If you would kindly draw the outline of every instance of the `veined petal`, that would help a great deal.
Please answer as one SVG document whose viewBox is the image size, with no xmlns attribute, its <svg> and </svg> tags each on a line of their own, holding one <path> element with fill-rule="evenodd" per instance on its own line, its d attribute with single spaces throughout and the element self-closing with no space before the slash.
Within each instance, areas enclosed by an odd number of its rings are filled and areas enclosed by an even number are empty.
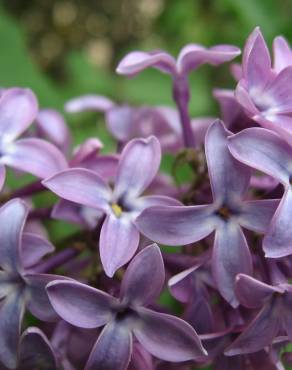
<svg viewBox="0 0 292 370">
<path fill-rule="evenodd" d="M 217 221 L 213 207 L 208 205 L 198 206 L 155 206 L 147 208 L 139 215 L 135 221 L 135 223 L 141 232 L 151 240 L 164 244 L 171 245 L 185 245 L 202 239 L 210 234 L 215 228 Z"/>
<path fill-rule="evenodd" d="M 219 291 L 224 298 L 229 302 L 231 306 L 236 307 L 238 306 L 238 301 L 235 295 L 234 289 L 235 279 L 237 274 L 242 273 L 249 275 L 252 273 L 252 264 L 251 255 L 244 235 L 239 225 L 234 222 L 230 221 L 228 222 L 223 222 L 217 229 L 215 235 L 212 263 L 213 272 Z"/>
<path fill-rule="evenodd" d="M 292 252 L 292 232 L 290 222 L 291 224 L 292 210 L 292 190 L 289 188 L 287 188 L 279 205 L 273 217 L 269 228 L 264 238 L 263 243 L 263 248 L 265 252 L 265 256 L 269 258 L 278 258 L 290 255 Z"/>
<path fill-rule="evenodd" d="M 30 233 L 24 233 L 22 238 L 21 257 L 22 264 L 24 268 L 28 268 L 35 265 L 37 263 L 46 255 L 53 252 L 55 248 L 50 242 L 39 235 Z"/>
<path fill-rule="evenodd" d="M 66 159 L 59 149 L 52 144 L 42 139 L 30 138 L 24 138 L 26 139 L 21 139 L 7 145 L 3 149 L 3 153 L 1 158 L 1 162 L 16 169 L 33 174 L 35 176 L 43 179 L 53 175 L 63 170 L 68 167 Z"/>
<path fill-rule="evenodd" d="M 47 292 L 52 305 L 55 310 L 61 318 L 75 326 L 83 328 L 94 328 L 102 326 L 109 322 L 112 316 L 112 308 L 116 303 L 116 299 L 106 293 L 83 284 L 73 281 L 66 281 L 53 281 L 47 285 Z"/>
<path fill-rule="evenodd" d="M 206 155 L 209 173 L 213 196 L 215 201 L 227 202 L 238 199 L 246 192 L 250 178 L 250 169 L 246 166 L 239 162 L 231 155 L 227 145 L 228 144 L 227 137 L 233 134 L 226 130 L 222 121 L 217 120 L 209 127 L 205 140 Z"/>
<path fill-rule="evenodd" d="M 17 358 L 21 324 L 24 312 L 24 301 L 23 296 L 21 292 L 17 290 L 9 295 L 0 302 L 0 360 L 4 365 L 10 369 L 15 369 L 17 365 Z"/>
<path fill-rule="evenodd" d="M 162 51 L 144 52 L 138 51 L 128 53 L 121 61 L 117 66 L 116 73 L 131 76 L 135 75 L 147 68 L 152 67 L 156 68 L 165 73 L 171 74 L 175 74 L 176 70 L 176 66 L 174 58 L 168 54 Z"/>
<path fill-rule="evenodd" d="M 279 322 L 279 318 L 278 313 L 274 312 L 274 306 L 268 302 L 257 315 L 252 321 L 244 332 L 229 346 L 225 352 L 226 355 L 231 356 L 242 354 L 251 353 L 256 352 L 271 344 L 274 338 L 277 334 L 280 327 Z"/>
<path fill-rule="evenodd" d="M 172 198 L 168 196 L 158 195 L 150 195 L 148 196 L 144 196 L 140 197 L 135 200 L 135 208 L 142 210 L 151 206 L 182 206 L 182 203 L 176 199 Z"/>
<path fill-rule="evenodd" d="M 274 61 L 273 68 L 277 73 L 279 72 L 288 66 L 292 64 L 292 52 L 290 47 L 287 41 L 284 37 L 280 36 L 278 36 L 274 39 L 273 43 L 273 47 Z"/>
<path fill-rule="evenodd" d="M 0 266 L 3 270 L 17 272 L 20 267 L 20 249 L 22 234 L 28 211 L 26 204 L 22 200 L 18 199 L 14 199 L 4 204 L 0 209 Z"/>
<path fill-rule="evenodd" d="M 134 139 L 127 144 L 123 150 L 121 155 L 116 178 L 114 190 L 114 195 L 116 199 L 120 199 L 124 197 L 130 198 L 132 199 L 140 195 L 150 184 L 159 170 L 161 155 L 161 150 L 159 142 L 157 138 L 151 135 L 148 139 Z"/>
<path fill-rule="evenodd" d="M 149 352 L 156 357 L 166 361 L 176 362 L 180 362 L 195 359 L 207 354 L 196 332 L 188 323 L 183 320 L 171 315 L 160 313 L 141 307 L 137 312 L 140 319 L 136 326 L 133 327 L 133 332 L 137 339 L 146 349 Z"/>
<path fill-rule="evenodd" d="M 240 274 L 236 276 L 235 289 L 236 295 L 240 303 L 246 307 L 251 308 L 258 308 L 262 306 L 271 298 L 274 293 L 284 293 L 284 291 L 279 288 L 268 285 L 250 276 L 244 274 Z"/>
<path fill-rule="evenodd" d="M 35 327 L 30 327 L 23 333 L 21 337 L 20 348 L 20 365 L 19 369 L 23 369 L 28 370 L 28 369 L 49 370 L 58 370 L 57 361 L 53 349 L 48 339 L 43 332 L 39 329 Z"/>
<path fill-rule="evenodd" d="M 65 106 L 65 110 L 66 112 L 73 113 L 85 111 L 97 111 L 104 112 L 111 108 L 115 105 L 111 100 L 106 97 L 97 95 L 84 95 L 79 97 L 73 98 L 66 103 Z"/>
<path fill-rule="evenodd" d="M 139 232 L 129 216 L 122 214 L 119 218 L 112 214 L 107 216 L 102 226 L 99 245 L 101 261 L 105 271 L 108 276 L 111 277 L 115 274 L 116 270 L 124 265 L 132 258 L 138 247 L 139 241 Z"/>
<path fill-rule="evenodd" d="M 115 322 L 111 322 L 105 326 L 92 350 L 84 370 L 126 370 L 130 361 L 132 350 L 132 335 L 128 328 Z"/>
<path fill-rule="evenodd" d="M 88 159 L 95 158 L 96 156 L 103 147 L 102 143 L 99 139 L 95 138 L 90 138 L 86 140 L 82 143 L 82 144 L 76 147 L 73 152 L 73 157 L 70 162 L 70 167 L 78 167 L 78 166 L 82 167 L 84 162 Z"/>
<path fill-rule="evenodd" d="M 123 278 L 120 296 L 127 302 L 137 305 L 147 305 L 154 302 L 154 301 L 159 295 L 164 285 L 165 277 L 164 265 L 161 253 L 159 248 L 155 243 L 145 248 L 135 256 L 129 265 Z"/>
<path fill-rule="evenodd" d="M 30 89 L 12 88 L 8 89 L 1 94 L 0 103 L 0 131 L 1 141 L 7 142 L 11 142 L 25 131 L 32 123 L 36 117 L 38 109 L 38 103 L 36 97 Z"/>
<path fill-rule="evenodd" d="M 267 230 L 273 216 L 279 204 L 280 200 L 272 200 L 261 200 L 247 201 L 243 202 L 241 212 L 238 218 L 240 225 L 250 230 L 255 231 L 261 233 L 265 233 Z"/>
<path fill-rule="evenodd" d="M 235 97 L 237 101 L 247 112 L 252 119 L 255 115 L 259 114 L 259 111 L 245 87 L 242 83 L 241 81 L 237 84 L 235 92 Z"/>
<path fill-rule="evenodd" d="M 271 176 L 286 185 L 289 181 L 290 174 L 292 173 L 292 148 L 276 134 L 268 130 L 261 128 L 248 128 L 239 133 L 229 137 L 229 148 L 233 156 L 240 161 Z"/>
<path fill-rule="evenodd" d="M 43 181 L 44 186 L 45 186 L 62 198 L 70 201 L 90 207 L 100 209 L 106 212 L 110 209 L 108 204 L 111 198 L 111 190 L 103 180 L 95 173 L 89 170 L 80 168 L 73 168 L 61 172 L 50 178 Z"/>
<path fill-rule="evenodd" d="M 177 274 L 170 278 L 168 282 L 169 289 L 171 293 L 175 298 L 181 302 L 186 303 L 190 301 L 193 296 L 194 292 L 194 285 L 193 283 L 195 272 L 200 266 L 201 265 L 197 265 L 193 267 L 192 267 Z"/>
</svg>

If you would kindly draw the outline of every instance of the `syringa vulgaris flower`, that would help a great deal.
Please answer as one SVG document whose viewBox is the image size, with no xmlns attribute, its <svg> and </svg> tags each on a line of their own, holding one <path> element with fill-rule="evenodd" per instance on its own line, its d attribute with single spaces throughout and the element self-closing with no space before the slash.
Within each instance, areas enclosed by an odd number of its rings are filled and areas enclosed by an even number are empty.
<svg viewBox="0 0 292 370">
<path fill-rule="evenodd" d="M 170 197 L 154 195 L 141 196 L 153 180 L 159 169 L 161 154 L 160 145 L 157 139 L 153 136 L 146 139 L 134 139 L 126 145 L 121 154 L 113 189 L 96 173 L 87 169 L 77 168 L 66 170 L 44 181 L 44 185 L 62 198 L 103 212 L 106 216 L 100 234 L 99 246 L 101 261 L 107 275 L 112 277 L 116 270 L 128 262 L 136 252 L 139 242 L 140 234 L 135 224 L 135 220 L 142 210 L 155 204 L 174 205 L 180 205 L 178 201 Z"/>
<path fill-rule="evenodd" d="M 235 276 L 239 273 L 251 274 L 252 270 L 251 256 L 242 227 L 261 233 L 265 233 L 279 201 L 269 200 L 244 200 L 250 180 L 250 168 L 237 161 L 230 153 L 227 146 L 228 138 L 232 133 L 226 130 L 222 121 L 215 121 L 206 134 L 205 149 L 209 174 L 214 202 L 209 205 L 181 206 L 174 207 L 170 206 L 154 206 L 144 210 L 136 220 L 136 224 L 142 232 L 150 239 L 163 244 L 172 245 L 182 245 L 199 241 L 215 231 L 215 236 L 212 260 L 213 273 L 218 288 L 221 294 L 232 306 L 236 307 L 238 302 L 233 289 Z"/>
<path fill-rule="evenodd" d="M 66 168 L 67 164 L 66 160 L 63 155 L 53 144 L 38 138 L 28 138 L 18 139 L 19 136 L 26 131 L 37 117 L 38 109 L 38 104 L 35 96 L 30 89 L 11 88 L 6 90 L 1 94 L 0 101 L 0 189 L 3 185 L 5 180 L 5 165 L 21 171 L 30 173 L 42 179 L 51 174 L 52 175 Z"/>
<path fill-rule="evenodd" d="M 165 278 L 163 260 L 159 249 L 156 245 L 151 245 L 142 250 L 130 263 L 122 280 L 119 299 L 81 283 L 72 281 L 58 281 L 48 284 L 47 289 L 49 297 L 54 308 L 61 318 L 73 325 L 85 328 L 91 328 L 104 327 L 92 350 L 86 365 L 85 370 L 105 369 L 110 370 L 123 370 L 127 369 L 132 353 L 133 335 L 143 347 L 154 356 L 169 362 L 180 362 L 194 359 L 207 355 L 195 330 L 183 320 L 171 315 L 156 312 L 147 307 L 158 297 L 163 287 Z"/>
<path fill-rule="evenodd" d="M 13 199 L 0 208 L 0 297 L 1 301 L 0 308 L 0 362 L 9 368 L 14 369 L 17 365 L 17 359 L 19 339 L 22 320 L 26 308 L 34 315 L 41 320 L 46 321 L 56 320 L 57 316 L 50 303 L 46 294 L 45 287 L 49 282 L 58 278 L 64 279 L 64 277 L 35 272 L 35 268 L 43 256 L 53 251 L 53 246 L 48 242 L 39 236 L 32 234 L 23 232 L 24 226 L 28 212 L 26 205 L 20 199 Z"/>
</svg>

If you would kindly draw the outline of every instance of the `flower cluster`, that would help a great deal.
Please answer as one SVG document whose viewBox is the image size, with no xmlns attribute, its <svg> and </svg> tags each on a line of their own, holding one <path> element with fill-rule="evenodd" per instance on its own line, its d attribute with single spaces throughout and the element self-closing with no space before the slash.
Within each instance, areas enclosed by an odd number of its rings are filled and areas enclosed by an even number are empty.
<svg viewBox="0 0 292 370">
<path fill-rule="evenodd" d="M 89 95 L 74 98 L 65 104 L 65 111 L 72 114 L 88 110 L 103 113 L 107 129 L 116 142 L 116 150 L 108 154 L 103 153 L 103 143 L 97 138 L 89 138 L 72 150 L 70 131 L 62 115 L 53 109 L 39 109 L 36 96 L 30 89 L 8 88 L 0 92 L 0 369 L 43 370 L 187 370 L 204 368 L 250 370 L 280 370 L 292 362 L 287 346 L 292 340 L 292 237 L 291 219 L 292 215 L 292 51 L 283 36 L 275 38 L 273 46 L 274 63 L 260 30 L 256 28 L 249 37 L 243 51 L 242 64 L 231 64 L 231 72 L 238 85 L 232 90 L 215 88 L 213 94 L 221 109 L 222 119 L 210 117 L 191 118 L 189 113 L 190 91 L 188 75 L 203 64 L 218 65 L 231 61 L 242 53 L 237 47 L 225 44 L 208 48 L 195 44 L 184 46 L 176 60 L 164 51 L 131 52 L 118 64 L 117 73 L 132 77 L 150 66 L 170 75 L 173 83 L 173 97 L 176 107 L 120 105 L 103 96 Z M 33 183 L 11 190 L 5 180 L 7 167 L 19 177 L 27 173 L 37 178 Z M 74 224 L 75 230 L 62 240 L 53 235 L 56 247 L 48 241 L 52 222 Z M 169 173 L 161 171 L 161 160 L 166 153 L 172 160 L 173 170 Z M 55 196 L 46 197 L 47 207 L 36 207 L 35 196 L 45 198 L 47 193 Z M 181 169 L 186 165 L 190 168 L 188 180 L 178 181 Z"/>
</svg>

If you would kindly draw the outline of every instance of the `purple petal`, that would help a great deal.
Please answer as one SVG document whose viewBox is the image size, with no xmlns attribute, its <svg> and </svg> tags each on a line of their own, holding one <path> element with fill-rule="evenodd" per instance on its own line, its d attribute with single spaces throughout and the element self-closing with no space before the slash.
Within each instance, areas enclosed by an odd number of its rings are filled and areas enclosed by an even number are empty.
<svg viewBox="0 0 292 370">
<path fill-rule="evenodd" d="M 279 329 L 279 319 L 278 315 L 274 311 L 274 306 L 268 303 L 263 308 L 257 315 L 242 334 L 230 345 L 225 352 L 226 355 L 231 356 L 240 354 L 251 353 L 256 352 L 271 344 Z"/>
<path fill-rule="evenodd" d="M 111 190 L 99 176 L 93 172 L 85 169 L 77 168 L 76 168 L 63 171 L 50 178 L 43 181 L 44 186 L 45 186 L 62 198 L 70 201 L 90 207 L 102 210 L 106 212 L 109 210 L 109 203 L 111 196 Z"/>
<path fill-rule="evenodd" d="M 24 233 L 22 238 L 21 257 L 22 264 L 24 268 L 28 268 L 35 265 L 37 263 L 46 255 L 53 252 L 55 248 L 49 241 L 38 235 L 30 233 Z"/>
<path fill-rule="evenodd" d="M 284 184 L 288 184 L 291 171 L 292 150 L 290 146 L 274 133 L 268 130 L 261 128 L 249 128 L 229 138 L 229 148 L 233 156 L 240 161 L 269 175 Z"/>
<path fill-rule="evenodd" d="M 0 191 L 1 191 L 5 183 L 6 175 L 6 170 L 4 165 L 0 164 Z"/>
<path fill-rule="evenodd" d="M 159 195 L 152 195 L 148 196 L 144 196 L 140 197 L 135 200 L 135 208 L 142 210 L 151 206 L 182 206 L 182 203 L 176 199 L 167 196 Z"/>
<path fill-rule="evenodd" d="M 19 370 L 27 370 L 31 369 L 44 370 L 58 370 L 57 361 L 55 356 L 54 351 L 49 341 L 42 331 L 35 327 L 30 327 L 22 334 L 20 346 L 20 365 Z"/>
<path fill-rule="evenodd" d="M 174 58 L 168 54 L 162 51 L 144 52 L 136 51 L 128 54 L 122 59 L 117 67 L 116 72 L 124 75 L 133 76 L 139 73 L 145 69 L 151 67 L 156 68 L 165 73 L 171 74 L 175 74 L 176 67 Z"/>
<path fill-rule="evenodd" d="M 24 202 L 19 199 L 13 199 L 0 208 L 0 266 L 3 270 L 8 271 L 17 271 L 19 268 L 20 260 L 20 249 L 22 234 L 28 211 L 27 207 Z"/>
<path fill-rule="evenodd" d="M 284 302 L 283 309 L 283 326 L 288 336 L 290 341 L 292 340 L 292 315 L 291 310 L 292 300 L 291 287 L 289 291 L 283 296 L 283 304 Z"/>
<path fill-rule="evenodd" d="M 212 47 L 208 49 L 196 44 L 189 44 L 184 47 L 181 51 L 178 57 L 177 62 L 177 67 L 179 72 L 184 75 L 197 68 L 202 64 L 206 63 L 213 65 L 219 65 L 226 62 L 230 61 L 240 54 L 241 52 L 239 48 L 229 45 L 220 45 Z"/>
<path fill-rule="evenodd" d="M 116 303 L 115 299 L 106 293 L 83 284 L 73 281 L 53 281 L 47 285 L 47 290 L 50 301 L 55 310 L 61 318 L 75 326 L 83 328 L 94 328 L 102 326 L 111 320 L 112 313 L 111 309 Z"/>
<path fill-rule="evenodd" d="M 279 204 L 279 200 L 257 200 L 253 201 L 247 201 L 243 203 L 240 215 L 238 219 L 240 225 L 250 230 L 255 231 L 261 233 L 265 233 L 267 230 L 273 216 Z"/>
<path fill-rule="evenodd" d="M 114 179 L 116 175 L 118 166 L 119 160 L 118 156 L 114 155 L 100 155 L 96 157 L 91 159 L 88 159 L 81 164 L 85 168 L 95 172 L 103 179 L 104 179 L 108 182 L 114 182 Z"/>
<path fill-rule="evenodd" d="M 290 255 L 292 252 L 292 232 L 291 228 L 292 206 L 292 192 L 288 187 L 273 217 L 269 228 L 264 238 L 263 243 L 263 248 L 265 252 L 265 256 L 271 258 L 278 258 Z"/>
<path fill-rule="evenodd" d="M 12 141 L 24 132 L 32 123 L 36 117 L 38 109 L 38 105 L 36 97 L 30 89 L 12 88 L 13 89 L 8 89 L 3 93 L 1 94 L 0 103 L 0 131 L 1 141 L 4 141 L 6 143 Z"/>
<path fill-rule="evenodd" d="M 234 90 L 222 89 L 213 89 L 213 94 L 220 106 L 220 108 L 221 114 L 226 125 L 228 126 L 233 123 L 234 119 L 236 119 L 240 113 L 242 109 L 236 100 Z"/>
<path fill-rule="evenodd" d="M 114 107 L 114 103 L 109 99 L 107 97 L 96 95 L 82 95 L 84 96 L 77 97 L 70 100 L 65 104 L 65 111 L 68 112 L 73 113 L 85 111 L 97 111 L 104 112 Z"/>
<path fill-rule="evenodd" d="M 139 241 L 139 232 L 136 227 L 128 216 L 123 213 L 119 218 L 114 215 L 108 215 L 102 226 L 99 245 L 101 261 L 106 274 L 111 277 L 115 274 L 116 270 L 124 265 L 132 258 L 138 247 Z"/>
<path fill-rule="evenodd" d="M 159 142 L 153 135 L 146 139 L 134 139 L 127 144 L 123 150 L 121 155 L 117 173 L 114 191 L 114 195 L 117 199 L 126 196 L 133 199 L 141 194 L 150 184 L 159 170 L 161 155 L 161 150 Z"/>
<path fill-rule="evenodd" d="M 154 366 L 152 356 L 145 350 L 143 346 L 141 346 L 138 342 L 134 342 L 133 350 L 130 364 L 129 365 L 128 370 L 154 370 Z"/>
<path fill-rule="evenodd" d="M 242 273 L 249 275 L 252 273 L 252 264 L 251 255 L 244 235 L 239 225 L 231 221 L 225 222 L 216 230 L 215 237 L 212 261 L 213 272 L 220 294 L 234 307 L 238 307 L 238 301 L 235 295 L 234 288 L 235 278 L 237 274 Z"/>
<path fill-rule="evenodd" d="M 96 156 L 103 147 L 102 143 L 99 139 L 95 138 L 89 138 L 76 148 L 75 147 L 73 157 L 70 162 L 70 167 L 78 167 L 78 166 L 82 167 L 81 164 L 88 159 L 92 158 L 91 157 L 95 158 Z"/>
<path fill-rule="evenodd" d="M 279 36 L 274 39 L 273 43 L 274 63 L 273 67 L 274 69 L 277 73 L 279 72 L 288 66 L 292 64 L 292 52 L 290 47 L 287 41 L 284 37 L 280 36 Z"/>
<path fill-rule="evenodd" d="M 202 239 L 214 231 L 217 221 L 216 217 L 213 216 L 214 210 L 212 206 L 202 205 L 198 206 L 177 206 L 173 207 L 169 206 L 154 206 L 146 209 L 139 215 L 135 221 L 135 223 L 141 232 L 151 240 L 164 244 L 171 245 L 185 245 Z"/>
<path fill-rule="evenodd" d="M 210 179 L 214 200 L 226 202 L 239 198 L 245 193 L 249 183 L 250 177 L 250 169 L 233 158 L 228 149 L 227 142 L 228 144 L 227 137 L 233 133 L 226 130 L 222 121 L 216 120 L 210 127 L 207 133 L 205 141 L 206 155 Z"/>
<path fill-rule="evenodd" d="M 173 277 L 169 279 L 168 283 L 169 289 L 171 293 L 175 298 L 181 302 L 185 303 L 190 302 L 193 297 L 194 293 L 194 273 L 200 266 L 201 265 L 197 265 L 181 272 L 173 276 Z"/>
<path fill-rule="evenodd" d="M 171 315 L 160 313 L 144 308 L 139 308 L 138 313 L 140 320 L 133 329 L 134 334 L 138 340 L 145 348 L 149 352 L 156 357 L 166 361 L 177 362 L 191 360 L 207 354 L 203 347 L 197 334 L 191 326 L 183 320 Z"/>
<path fill-rule="evenodd" d="M 60 148 L 64 152 L 68 147 L 71 141 L 70 136 L 69 130 L 65 121 L 62 115 L 58 111 L 51 109 L 41 109 L 38 114 L 36 120 L 38 129 L 43 136 L 47 138 Z"/>
<path fill-rule="evenodd" d="M 24 302 L 23 295 L 17 291 L 11 293 L 5 298 L 0 302 L 0 361 L 6 366 L 11 369 L 15 369 L 17 365 L 17 358 L 19 339 L 22 319 L 24 312 Z"/>
<path fill-rule="evenodd" d="M 259 28 L 256 28 L 253 32 L 249 37 L 246 44 L 244 49 L 243 60 L 243 74 L 248 83 L 248 88 L 250 89 L 254 88 L 259 89 L 263 89 L 269 80 L 271 76 L 271 63 L 269 51 Z"/>
<path fill-rule="evenodd" d="M 259 115 L 259 111 L 252 99 L 249 93 L 246 89 L 242 82 L 243 81 L 240 81 L 237 86 L 235 92 L 235 96 L 237 101 L 247 112 L 251 118 L 254 118 L 258 113 Z"/>
<path fill-rule="evenodd" d="M 3 151 L 3 155 L 1 158 L 1 162 L 16 169 L 33 174 L 35 176 L 43 179 L 53 175 L 63 170 L 68 167 L 66 159 L 59 149 L 52 144 L 41 139 L 31 138 L 25 138 L 4 146 Z"/>
<path fill-rule="evenodd" d="M 246 307 L 251 308 L 258 308 L 262 306 L 271 298 L 274 293 L 284 293 L 284 290 L 279 288 L 268 285 L 250 276 L 242 274 L 239 274 L 236 278 L 235 291 L 240 303 Z"/>
<path fill-rule="evenodd" d="M 135 124 L 135 116 L 136 110 L 132 107 L 125 105 L 117 106 L 107 112 L 105 118 L 108 130 L 113 136 L 117 141 L 125 142 L 133 138 L 133 131 L 136 129 Z"/>
<path fill-rule="evenodd" d="M 31 313 L 38 318 L 43 321 L 57 321 L 58 316 L 52 306 L 47 294 L 46 289 L 47 284 L 53 281 L 58 280 L 62 280 L 69 279 L 63 276 L 47 274 L 31 273 L 24 273 L 23 277 L 26 283 L 26 292 L 27 306 Z"/>
<path fill-rule="evenodd" d="M 137 305 L 147 305 L 154 302 L 159 295 L 164 285 L 165 277 L 164 265 L 161 253 L 159 248 L 156 244 L 152 244 L 144 249 L 132 260 L 127 269 L 122 281 L 120 297 L 127 302 Z"/>
<path fill-rule="evenodd" d="M 101 333 L 93 349 L 92 350 L 84 370 L 126 370 L 130 361 L 131 356 L 132 352 L 132 336 L 130 331 L 124 326 L 112 322 L 107 324 Z"/>
</svg>

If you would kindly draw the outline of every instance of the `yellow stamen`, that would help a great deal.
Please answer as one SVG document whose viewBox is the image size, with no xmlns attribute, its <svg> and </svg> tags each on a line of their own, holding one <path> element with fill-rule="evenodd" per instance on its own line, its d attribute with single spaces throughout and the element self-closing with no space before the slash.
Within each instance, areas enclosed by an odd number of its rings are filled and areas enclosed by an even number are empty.
<svg viewBox="0 0 292 370">
<path fill-rule="evenodd" d="M 115 215 L 115 216 L 120 217 L 122 213 L 122 208 L 117 204 L 115 203 L 111 205 L 113 211 Z"/>
</svg>

